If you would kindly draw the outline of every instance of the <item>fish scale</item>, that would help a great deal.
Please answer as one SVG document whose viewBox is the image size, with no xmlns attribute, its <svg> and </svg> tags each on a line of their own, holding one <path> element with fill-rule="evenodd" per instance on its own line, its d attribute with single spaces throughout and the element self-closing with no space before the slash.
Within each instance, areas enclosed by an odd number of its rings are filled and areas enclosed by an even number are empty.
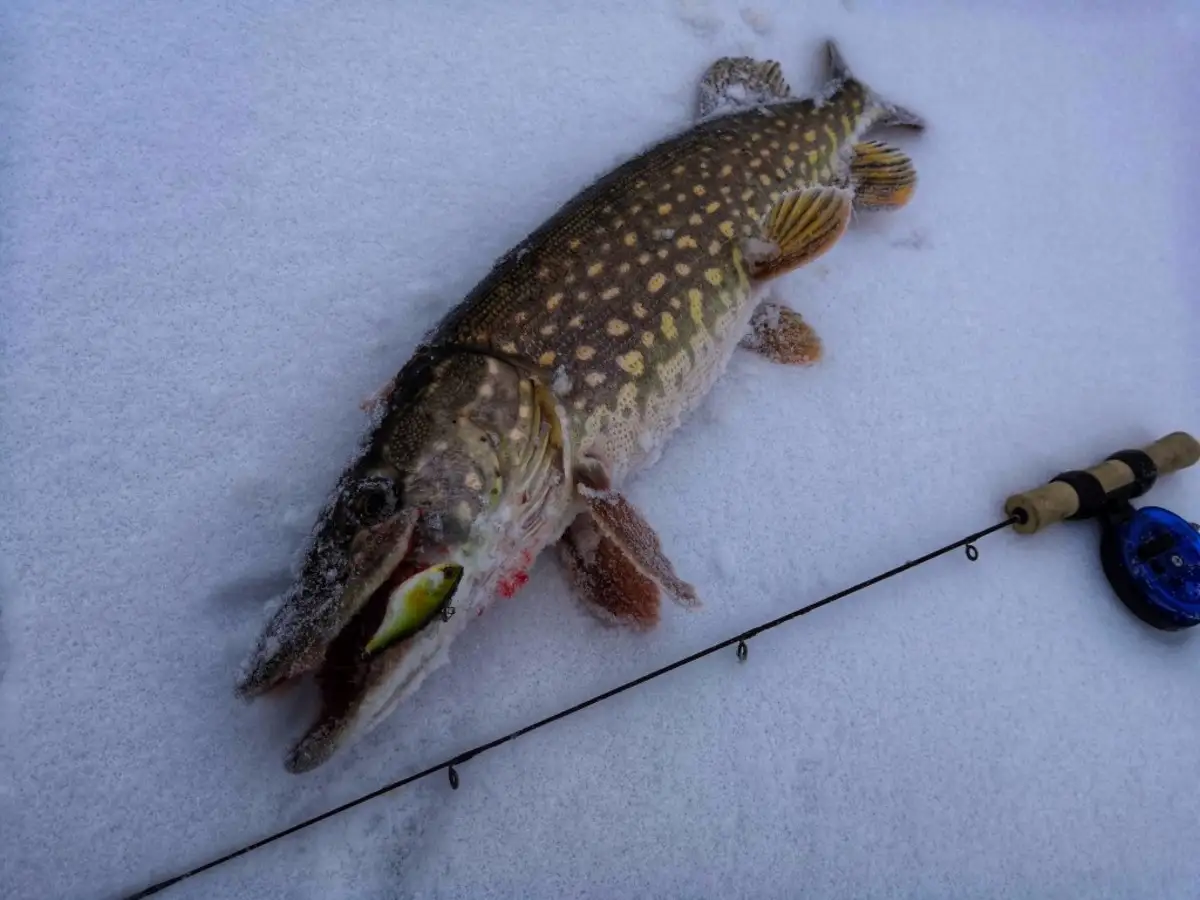
<svg viewBox="0 0 1200 900">
<path fill-rule="evenodd" d="M 714 118 L 654 146 L 588 187 L 497 265 L 429 342 L 434 346 L 471 348 L 517 361 L 568 387 L 560 392 L 577 441 L 584 453 L 617 421 L 635 419 L 637 436 L 614 434 L 603 454 L 615 480 L 660 446 L 671 426 L 702 397 L 741 339 L 755 298 L 741 250 L 742 242 L 760 233 L 762 216 L 789 191 L 846 178 L 845 151 L 880 113 L 861 83 L 849 77 L 828 98 L 807 98 L 780 102 Z"/>
<path fill-rule="evenodd" d="M 815 98 L 793 98 L 777 63 L 741 57 L 717 60 L 702 77 L 696 124 L 646 150 L 586 188 L 506 256 L 437 326 L 378 398 L 373 426 L 321 514 L 298 578 L 272 614 L 239 678 L 239 692 L 251 697 L 314 668 L 322 699 L 321 715 L 287 758 L 290 771 L 308 771 L 378 724 L 440 664 L 457 633 L 499 597 L 510 597 L 527 582 L 534 559 L 554 546 L 576 595 L 593 611 L 642 628 L 658 621 L 661 596 L 694 607 L 700 592 L 676 572 L 655 531 L 620 489 L 627 476 L 653 462 L 685 415 L 703 399 L 739 347 L 781 364 L 806 365 L 820 357 L 820 340 L 797 312 L 763 296 L 765 283 L 822 255 L 841 239 L 854 208 L 895 208 L 907 203 L 917 179 L 910 160 L 900 150 L 862 136 L 876 124 L 924 127 L 918 115 L 888 103 L 852 76 L 832 41 L 826 43 L 828 82 Z"/>
</svg>

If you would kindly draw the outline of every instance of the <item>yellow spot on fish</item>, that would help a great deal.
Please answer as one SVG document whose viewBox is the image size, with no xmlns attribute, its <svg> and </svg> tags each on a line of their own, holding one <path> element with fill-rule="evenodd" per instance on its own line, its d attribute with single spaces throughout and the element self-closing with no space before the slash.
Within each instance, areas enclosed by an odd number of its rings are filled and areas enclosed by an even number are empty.
<svg viewBox="0 0 1200 900">
<path fill-rule="evenodd" d="M 584 380 L 589 387 L 596 387 L 604 383 L 606 379 L 604 373 L 597 371 L 587 372 Z"/>
<path fill-rule="evenodd" d="M 669 254 L 669 250 L 666 248 L 660 248 L 657 252 L 656 250 L 657 256 L 661 259 L 666 259 Z"/>
<path fill-rule="evenodd" d="M 844 135 L 848 137 L 853 133 L 853 127 L 851 121 L 847 116 L 843 115 L 841 118 L 841 123 Z"/>
<path fill-rule="evenodd" d="M 544 336 L 549 336 L 554 334 L 557 330 L 557 325 L 550 323 L 545 325 L 544 325 L 539 328 L 539 333 Z"/>
<path fill-rule="evenodd" d="M 715 212 L 719 209 L 721 205 L 720 201 L 714 200 L 707 204 L 705 208 L 706 213 L 711 214 Z"/>
<path fill-rule="evenodd" d="M 793 153 L 799 151 L 800 146 L 797 142 L 793 141 L 788 143 L 787 147 L 788 151 Z"/>
<path fill-rule="evenodd" d="M 672 297 L 669 302 L 670 306 L 674 309 L 678 310 L 681 309 L 682 304 L 680 298 L 676 297 Z"/>
<path fill-rule="evenodd" d="M 862 102 L 857 98 L 851 98 L 850 103 L 852 110 L 856 113 L 860 112 L 862 108 Z"/>
<path fill-rule="evenodd" d="M 723 281 L 723 275 L 720 269 L 714 268 L 710 268 L 705 271 L 704 276 L 709 283 L 715 286 L 721 285 Z"/>
<path fill-rule="evenodd" d="M 672 204 L 668 203 L 663 203 L 658 206 L 657 210 L 659 214 L 664 216 L 668 214 L 672 209 Z"/>
<path fill-rule="evenodd" d="M 777 140 L 772 140 L 770 143 L 770 147 L 776 150 L 780 149 L 780 142 Z"/>
<path fill-rule="evenodd" d="M 569 319 L 568 326 L 574 328 L 581 328 L 583 324 L 584 318 L 582 315 L 577 315 Z"/>
<path fill-rule="evenodd" d="M 556 353 L 553 351 L 545 351 L 539 356 L 538 361 L 541 366 L 548 366 L 552 364 L 556 357 Z"/>
<path fill-rule="evenodd" d="M 774 173 L 777 179 L 781 180 L 786 178 L 786 173 L 782 168 L 777 168 Z"/>
<path fill-rule="evenodd" d="M 636 350 L 632 350 L 617 358 L 618 365 L 626 372 L 636 377 L 641 376 L 644 372 L 644 359 L 642 353 Z"/>
<path fill-rule="evenodd" d="M 601 294 L 601 298 L 605 300 L 610 300 L 616 297 L 621 293 L 620 288 L 616 287 L 611 287 L 604 290 Z"/>
<path fill-rule="evenodd" d="M 672 174 L 677 176 L 682 174 L 686 171 L 686 167 L 681 164 L 676 166 L 672 170 Z"/>
<path fill-rule="evenodd" d="M 706 190 L 703 185 L 698 184 L 693 186 L 693 193 L 697 196 L 705 196 Z"/>
<path fill-rule="evenodd" d="M 816 134 L 815 130 L 809 130 L 803 133 L 804 140 L 808 143 L 814 143 L 816 140 Z"/>
<path fill-rule="evenodd" d="M 690 314 L 693 321 L 696 325 L 703 325 L 703 305 L 702 307 L 703 295 L 698 289 L 691 289 L 688 293 Z"/>
<path fill-rule="evenodd" d="M 647 289 L 652 293 L 656 293 L 664 287 L 666 283 L 666 276 L 661 273 L 655 273 L 649 280 L 647 284 Z"/>
<path fill-rule="evenodd" d="M 807 152 L 807 158 L 810 165 L 815 165 L 819 158 L 819 152 L 815 150 L 812 150 Z"/>
<path fill-rule="evenodd" d="M 636 215 L 642 211 L 643 207 L 641 204 L 636 204 L 630 208 L 631 214 Z"/>
<path fill-rule="evenodd" d="M 750 135 L 750 139 L 752 142 L 756 142 L 762 139 L 762 134 L 755 132 Z"/>
<path fill-rule="evenodd" d="M 604 267 L 603 263 L 598 262 L 590 265 L 587 270 L 587 274 L 591 277 L 596 277 L 602 272 Z"/>
<path fill-rule="evenodd" d="M 630 326 L 625 322 L 619 319 L 613 318 L 607 322 L 606 330 L 608 334 L 615 337 L 619 337 L 627 334 L 630 330 Z"/>
<path fill-rule="evenodd" d="M 628 273 L 631 269 L 631 265 L 627 262 L 622 262 L 618 267 L 618 272 L 622 274 Z"/>
<path fill-rule="evenodd" d="M 734 226 L 732 222 L 727 220 L 720 223 L 718 227 L 720 232 L 727 238 L 734 238 Z"/>
<path fill-rule="evenodd" d="M 720 177 L 727 177 L 733 173 L 733 167 L 729 164 L 725 164 L 721 169 L 719 173 Z"/>
<path fill-rule="evenodd" d="M 517 349 L 516 344 L 510 341 L 501 344 L 500 347 L 501 351 L 508 354 L 517 354 Z"/>
<path fill-rule="evenodd" d="M 741 199 L 744 201 L 750 201 L 754 197 L 755 193 L 754 189 L 750 188 L 746 188 L 741 195 Z"/>
<path fill-rule="evenodd" d="M 548 310 L 553 311 L 560 305 L 564 295 L 560 292 L 556 292 L 547 299 L 546 305 Z"/>
<path fill-rule="evenodd" d="M 695 226 L 702 224 L 703 218 L 700 214 L 696 213 L 692 213 L 689 217 L 688 223 Z"/>
<path fill-rule="evenodd" d="M 782 161 L 786 169 L 790 170 L 794 168 L 795 164 L 795 160 L 789 155 L 785 155 Z"/>
<path fill-rule="evenodd" d="M 759 155 L 765 159 L 771 157 L 771 151 L 765 148 L 760 151 Z"/>
<path fill-rule="evenodd" d="M 589 299 L 591 293 L 587 290 L 581 290 L 577 292 L 577 299 L 581 301 L 585 301 Z"/>
<path fill-rule="evenodd" d="M 715 255 L 719 253 L 722 246 L 721 242 L 717 240 L 714 240 L 710 242 L 708 249 L 710 255 Z"/>
<path fill-rule="evenodd" d="M 676 241 L 676 246 L 680 249 L 693 249 L 697 247 L 697 243 L 693 237 L 686 235 L 679 237 Z"/>
<path fill-rule="evenodd" d="M 820 178 L 823 180 L 827 180 L 831 178 L 831 174 L 830 170 L 828 166 L 822 166 L 819 172 Z"/>
<path fill-rule="evenodd" d="M 572 250 L 576 250 L 579 249 L 582 243 L 580 239 L 576 238 L 572 238 L 568 243 L 568 247 Z"/>
<path fill-rule="evenodd" d="M 674 317 L 668 312 L 661 313 L 661 330 L 664 336 L 668 340 L 673 340 L 677 337 L 678 332 L 674 322 Z"/>
<path fill-rule="evenodd" d="M 758 158 L 749 160 L 749 168 L 759 168 L 762 164 L 762 160 Z"/>
<path fill-rule="evenodd" d="M 595 355 L 595 348 L 588 345 L 581 345 L 576 350 L 575 354 L 578 359 L 584 361 L 592 359 Z"/>
<path fill-rule="evenodd" d="M 836 148 L 838 141 L 838 137 L 832 128 L 827 124 L 822 127 L 830 141 L 831 147 Z"/>
<path fill-rule="evenodd" d="M 676 200 L 681 203 L 685 202 L 688 199 L 685 193 L 680 193 L 676 195 Z"/>
<path fill-rule="evenodd" d="M 540 280 L 545 281 L 550 279 L 551 273 L 549 269 L 545 267 L 541 267 L 537 272 L 536 277 Z"/>
<path fill-rule="evenodd" d="M 645 347 L 649 348 L 653 346 L 655 339 L 653 332 L 647 331 L 642 333 L 641 340 Z"/>
<path fill-rule="evenodd" d="M 685 276 L 690 274 L 691 270 L 689 266 L 683 263 L 677 263 L 675 266 L 675 272 L 681 276 Z"/>
<path fill-rule="evenodd" d="M 643 265 L 647 264 L 651 260 L 652 256 L 646 252 L 642 252 L 638 258 L 638 262 Z"/>
</svg>

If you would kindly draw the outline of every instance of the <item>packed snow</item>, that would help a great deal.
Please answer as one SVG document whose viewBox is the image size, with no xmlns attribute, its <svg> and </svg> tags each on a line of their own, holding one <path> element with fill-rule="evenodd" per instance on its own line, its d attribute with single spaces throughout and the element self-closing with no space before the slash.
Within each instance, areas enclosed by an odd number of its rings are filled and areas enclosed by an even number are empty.
<svg viewBox="0 0 1200 900">
<path fill-rule="evenodd" d="M 2 21 L 0 281 L 0 897 L 27 900 L 118 897 L 200 864 L 999 520 L 1005 496 L 1180 428 L 1200 434 L 1200 304 L 1196 299 L 1200 15 L 1191 3 L 973 3 L 763 0 L 486 4 L 138 4 L 108 0 L 9 0 Z M 453 792 L 443 773 L 385 795 L 162 892 L 168 900 L 292 898 L 940 897 L 1190 898 L 1200 895 L 1195 768 L 1200 737 L 1200 636 L 1153 633 L 1116 602 L 1098 566 L 1095 527 L 1068 523 L 1031 538 L 1006 532 L 981 542 L 975 564 L 957 552 L 751 640 L 746 663 L 722 651 L 468 761 Z M 820 333 L 825 356 L 815 367 L 786 369 L 744 353 L 630 493 L 703 606 L 668 605 L 652 633 L 607 628 L 570 599 L 553 553 L 537 563 L 527 590 L 471 624 L 418 694 L 352 750 L 307 776 L 287 774 L 282 759 L 316 713 L 311 687 L 248 705 L 234 698 L 235 673 L 365 424 L 362 404 L 390 379 L 422 334 L 514 246 L 590 179 L 690 120 L 699 73 L 721 54 L 777 58 L 796 93 L 819 86 L 821 40 L 831 35 L 868 85 L 928 118 L 926 134 L 891 136 L 913 155 L 922 182 L 902 211 L 862 215 L 832 252 L 773 288 Z M 1164 478 L 1146 501 L 1200 517 L 1200 468 Z"/>
</svg>

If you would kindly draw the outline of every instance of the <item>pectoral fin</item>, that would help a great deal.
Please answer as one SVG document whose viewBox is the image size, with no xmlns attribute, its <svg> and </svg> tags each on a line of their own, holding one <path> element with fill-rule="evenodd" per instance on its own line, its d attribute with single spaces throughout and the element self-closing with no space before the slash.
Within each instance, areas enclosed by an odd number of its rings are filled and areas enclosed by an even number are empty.
<svg viewBox="0 0 1200 900">
<path fill-rule="evenodd" d="M 679 577 L 670 561 L 663 552 L 659 537 L 634 506 L 621 494 L 613 490 L 601 491 L 581 487 L 581 494 L 587 505 L 589 514 L 598 534 L 612 543 L 617 551 L 645 577 L 685 606 L 698 606 L 700 602 L 694 587 Z"/>
<path fill-rule="evenodd" d="M 815 331 L 799 314 L 785 305 L 772 301 L 763 301 L 757 308 L 750 321 L 751 331 L 739 342 L 741 348 L 755 353 L 773 362 L 789 365 L 811 365 L 819 361 L 822 355 L 822 341 Z"/>
<path fill-rule="evenodd" d="M 600 534 L 590 513 L 581 513 L 558 542 L 558 552 L 576 593 L 590 612 L 614 624 L 630 624 L 640 629 L 652 629 L 659 621 L 661 605 L 661 591 L 655 582 L 643 575 L 618 545 L 608 537 Z"/>
<path fill-rule="evenodd" d="M 882 141 L 868 141 L 855 144 L 851 167 L 851 180 L 855 190 L 854 206 L 864 210 L 893 209 L 903 206 L 910 200 L 915 190 L 917 176 L 914 164 L 906 154 Z"/>
<path fill-rule="evenodd" d="M 761 281 L 783 274 L 811 262 L 829 250 L 845 232 L 850 220 L 854 195 L 849 188 L 834 186 L 815 186 L 785 195 L 770 210 L 763 224 L 761 236 L 745 241 L 742 250 L 752 278 Z"/>
</svg>

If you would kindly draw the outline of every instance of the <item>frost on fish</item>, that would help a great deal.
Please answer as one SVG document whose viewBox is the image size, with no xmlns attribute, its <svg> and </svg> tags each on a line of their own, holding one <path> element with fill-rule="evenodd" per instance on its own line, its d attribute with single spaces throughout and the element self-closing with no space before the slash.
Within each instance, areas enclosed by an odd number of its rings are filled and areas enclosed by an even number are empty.
<svg viewBox="0 0 1200 900">
<path fill-rule="evenodd" d="M 810 326 L 780 303 L 761 303 L 765 284 L 831 251 L 845 231 L 856 199 L 872 207 L 898 207 L 910 198 L 916 170 L 901 150 L 863 139 L 875 124 L 918 121 L 853 78 L 831 41 L 821 104 L 792 97 L 778 63 L 741 57 L 718 59 L 701 79 L 696 123 L 644 150 L 588 186 L 494 265 L 486 277 L 422 339 L 418 352 L 370 404 L 373 429 L 362 458 L 347 471 L 334 504 L 326 508 L 297 588 L 270 618 L 246 687 L 255 694 L 298 672 L 315 669 L 323 703 L 320 719 L 294 749 L 289 768 L 310 769 L 377 722 L 427 676 L 461 628 L 496 600 L 519 591 L 540 551 L 556 543 L 578 593 L 612 617 L 642 623 L 655 622 L 663 593 L 689 608 L 699 605 L 698 590 L 677 572 L 650 522 L 620 491 L 633 474 L 655 461 L 684 418 L 701 405 L 740 347 L 782 364 L 811 361 L 821 346 Z M 420 576 L 438 566 L 462 567 L 449 621 L 427 615 L 452 599 Z M 392 488 L 385 515 L 359 518 L 357 493 L 380 479 Z"/>
</svg>

